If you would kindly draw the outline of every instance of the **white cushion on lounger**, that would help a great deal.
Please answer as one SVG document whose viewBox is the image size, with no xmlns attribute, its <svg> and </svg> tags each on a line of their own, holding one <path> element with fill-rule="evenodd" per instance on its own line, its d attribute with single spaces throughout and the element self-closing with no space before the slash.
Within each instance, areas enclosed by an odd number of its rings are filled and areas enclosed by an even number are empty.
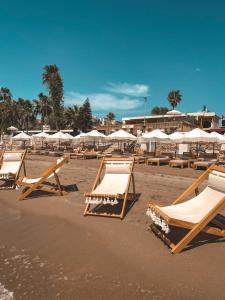
<svg viewBox="0 0 225 300">
<path fill-rule="evenodd" d="M 19 170 L 21 162 L 22 161 L 3 161 L 0 171 L 0 175 L 3 174 L 7 174 L 11 173 L 12 174 L 16 174 Z"/>
<path fill-rule="evenodd" d="M 207 214 L 209 212 L 222 200 L 225 196 L 224 192 L 222 192 L 208 186 L 197 196 L 192 199 L 182 203 L 165 207 L 160 207 L 160 210 L 166 214 L 171 218 L 172 218 L 192 223 L 197 223 L 201 221 Z"/>
</svg>

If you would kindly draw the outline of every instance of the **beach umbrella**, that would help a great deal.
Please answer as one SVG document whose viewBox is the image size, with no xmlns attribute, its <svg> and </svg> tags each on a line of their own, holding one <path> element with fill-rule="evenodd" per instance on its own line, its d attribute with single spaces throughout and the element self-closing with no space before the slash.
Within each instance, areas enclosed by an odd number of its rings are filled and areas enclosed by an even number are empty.
<svg viewBox="0 0 225 300">
<path fill-rule="evenodd" d="M 78 134 L 77 136 L 73 137 L 73 141 L 75 144 L 79 144 L 81 142 L 81 138 L 85 136 L 87 134 L 83 133 Z"/>
<path fill-rule="evenodd" d="M 87 142 L 93 142 L 94 144 L 99 142 L 103 142 L 105 140 L 106 136 L 102 133 L 96 130 L 93 130 L 87 133 L 83 136 L 81 136 L 82 141 Z"/>
<path fill-rule="evenodd" d="M 118 142 L 118 149 L 120 149 L 120 151 L 123 144 L 123 148 L 126 142 L 135 141 L 137 141 L 137 137 L 126 131 L 122 129 L 119 130 L 114 132 L 110 134 L 105 138 L 108 140 L 114 142 Z"/>
<path fill-rule="evenodd" d="M 67 140 L 69 139 L 66 134 L 60 131 L 56 132 L 55 134 L 49 135 L 48 139 L 51 140 Z"/>
<path fill-rule="evenodd" d="M 147 142 L 155 143 L 155 156 L 156 154 L 156 150 L 157 142 L 168 142 L 169 140 L 169 136 L 160 130 L 158 129 L 157 129 L 150 132 L 145 133 L 141 136 L 140 141 L 143 142 Z"/>
<path fill-rule="evenodd" d="M 31 140 L 31 136 L 30 136 L 23 132 L 20 133 L 13 137 L 11 137 L 11 142 L 14 141 L 22 141 L 23 143 L 23 147 L 25 147 L 25 145 L 26 141 L 30 141 Z"/>
<path fill-rule="evenodd" d="M 47 138 L 50 136 L 48 133 L 47 133 L 42 131 L 42 132 L 35 134 L 32 135 L 33 138 L 44 138 L 42 139 Z"/>
<path fill-rule="evenodd" d="M 181 138 L 177 139 L 178 144 L 179 143 L 196 144 L 197 146 L 197 154 L 199 151 L 199 144 L 214 143 L 216 142 L 216 138 L 212 136 L 210 136 L 210 134 L 198 128 L 197 128 L 185 133 Z"/>
<path fill-rule="evenodd" d="M 154 142 L 164 142 L 169 141 L 169 136 L 160 130 L 159 129 L 155 129 L 157 130 L 154 130 L 150 132 L 144 133 L 141 137 L 140 139 L 142 140 Z"/>
<path fill-rule="evenodd" d="M 122 129 L 121 129 L 117 131 L 112 133 L 106 137 L 108 140 L 115 141 L 136 141 L 137 139 L 137 137 L 126 131 Z"/>
<path fill-rule="evenodd" d="M 187 132 L 181 137 L 177 139 L 177 142 L 182 143 L 206 143 L 215 142 L 216 139 L 206 132 L 198 128 L 196 128 L 192 130 L 188 132 Z"/>
<path fill-rule="evenodd" d="M 208 134 L 216 140 L 216 143 L 221 144 L 225 143 L 225 137 L 217 132 L 210 132 L 212 133 Z"/>
<path fill-rule="evenodd" d="M 13 139 L 11 140 L 23 141 L 27 141 L 31 139 L 31 137 L 25 133 L 23 132 L 20 133 L 15 136 L 11 138 Z"/>
<path fill-rule="evenodd" d="M 64 134 L 71 140 L 74 138 L 71 134 L 67 133 Z"/>
<path fill-rule="evenodd" d="M 176 141 L 183 137 L 184 132 L 183 134 L 183 132 L 177 132 L 179 131 L 175 132 L 169 135 L 170 142 L 174 143 L 176 144 L 175 151 L 175 157 L 177 153 L 177 144 L 180 144 Z"/>
<path fill-rule="evenodd" d="M 68 141 L 70 140 L 68 136 L 62 132 L 60 131 L 57 132 L 57 133 L 50 135 L 49 136 L 47 139 L 48 140 L 58 142 L 59 146 L 60 144 L 60 143 L 64 141 Z"/>
<path fill-rule="evenodd" d="M 214 141 L 216 142 L 212 144 L 214 145 L 213 146 L 213 154 L 214 152 L 215 144 L 216 143 L 219 144 L 225 144 L 225 137 L 220 134 L 216 132 L 211 132 L 209 135 L 216 140 Z"/>
<path fill-rule="evenodd" d="M 18 131 L 18 128 L 14 127 L 15 126 L 11 126 L 6 129 L 9 131 L 13 131 L 11 132 L 15 131 Z"/>
<path fill-rule="evenodd" d="M 47 133 L 42 131 L 42 132 L 35 134 L 32 135 L 32 137 L 34 140 L 38 139 L 36 140 L 41 140 L 41 144 L 43 149 L 43 141 L 49 137 L 50 135 Z"/>
<path fill-rule="evenodd" d="M 169 135 L 169 137 L 170 141 L 176 143 L 177 141 L 178 140 L 182 138 L 184 134 L 183 132 L 175 132 Z"/>
</svg>

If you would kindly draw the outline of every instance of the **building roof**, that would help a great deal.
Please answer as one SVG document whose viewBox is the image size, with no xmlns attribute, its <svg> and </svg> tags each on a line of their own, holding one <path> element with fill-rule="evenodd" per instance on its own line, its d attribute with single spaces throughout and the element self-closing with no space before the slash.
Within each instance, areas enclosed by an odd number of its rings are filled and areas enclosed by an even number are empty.
<svg viewBox="0 0 225 300">
<path fill-rule="evenodd" d="M 176 113 L 170 113 L 174 111 L 170 111 L 170 112 L 164 115 L 158 115 L 142 116 L 128 117 L 122 118 L 122 121 L 136 120 L 151 119 L 169 118 L 177 118 L 190 116 L 197 117 L 215 117 L 219 118 L 216 114 L 215 112 L 202 112 L 184 113 L 180 113 L 182 112 Z"/>
</svg>

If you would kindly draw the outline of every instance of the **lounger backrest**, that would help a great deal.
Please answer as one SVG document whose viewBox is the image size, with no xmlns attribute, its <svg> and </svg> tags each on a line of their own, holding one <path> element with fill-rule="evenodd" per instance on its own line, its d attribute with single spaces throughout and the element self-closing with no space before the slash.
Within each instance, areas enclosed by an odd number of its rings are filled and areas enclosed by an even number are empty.
<svg viewBox="0 0 225 300">
<path fill-rule="evenodd" d="M 225 173 L 218 171 L 213 170 L 212 173 L 209 174 L 208 182 L 208 186 L 214 189 L 222 192 L 225 193 Z"/>
<path fill-rule="evenodd" d="M 132 161 L 111 161 L 106 163 L 106 169 L 105 173 L 108 174 L 130 174 L 131 172 L 131 167 L 133 163 Z"/>
<path fill-rule="evenodd" d="M 55 170 L 53 170 L 53 172 L 48 176 L 48 180 L 49 179 L 54 176 L 54 173 L 58 174 L 62 167 L 61 165 L 60 167 Z M 63 157 L 59 158 L 58 157 L 56 164 L 57 162 L 57 165 L 65 158 Z"/>
<path fill-rule="evenodd" d="M 4 153 L 2 163 L 0 170 L 0 173 L 3 174 L 9 174 L 7 173 L 16 174 L 19 170 L 21 165 L 21 161 L 23 156 L 23 153 L 21 152 L 16 152 L 14 153 Z"/>
</svg>

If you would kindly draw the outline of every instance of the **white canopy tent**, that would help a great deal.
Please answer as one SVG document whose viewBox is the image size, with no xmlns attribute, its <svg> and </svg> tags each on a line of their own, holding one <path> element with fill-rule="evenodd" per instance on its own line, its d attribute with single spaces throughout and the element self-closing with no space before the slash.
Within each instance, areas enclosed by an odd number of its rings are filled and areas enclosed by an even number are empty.
<svg viewBox="0 0 225 300">
<path fill-rule="evenodd" d="M 50 136 L 46 139 L 49 141 L 52 141 L 58 143 L 59 146 L 61 142 L 65 142 L 70 140 L 69 136 L 68 138 L 66 134 L 60 131 L 58 131 L 58 132 L 52 135 L 48 135 Z"/>
<path fill-rule="evenodd" d="M 81 133 L 81 137 L 82 141 L 87 142 L 91 142 L 95 143 L 98 142 L 103 142 L 105 140 L 106 136 L 102 133 L 96 130 L 93 130 L 87 133 L 82 135 Z"/>
<path fill-rule="evenodd" d="M 106 137 L 106 141 L 107 140 L 111 142 L 117 142 L 118 144 L 118 148 L 121 152 L 122 147 L 124 150 L 125 146 L 125 142 L 126 143 L 137 141 L 137 137 L 126 131 L 122 129 L 119 130 L 114 132 L 110 134 Z"/>
<path fill-rule="evenodd" d="M 198 128 L 196 128 L 192 130 L 188 132 L 187 132 L 181 137 L 177 139 L 176 140 L 177 143 L 211 143 L 215 142 L 216 139 L 206 132 Z"/>
<path fill-rule="evenodd" d="M 142 140 L 154 142 L 162 142 L 162 141 L 164 142 L 169 141 L 169 136 L 160 130 L 159 129 L 155 129 L 157 130 L 154 130 L 150 132 L 144 133 L 141 137 L 140 139 Z"/>
<path fill-rule="evenodd" d="M 217 132 L 211 132 L 209 135 L 212 137 L 214 137 L 216 141 L 216 143 L 221 144 L 225 144 L 225 136 L 222 135 Z"/>
<path fill-rule="evenodd" d="M 20 132 L 20 133 L 13 137 L 11 137 L 11 145 L 13 141 L 22 141 L 23 143 L 23 147 L 25 147 L 25 144 L 26 142 L 31 140 L 31 136 L 30 136 L 23 132 Z"/>
<path fill-rule="evenodd" d="M 12 131 L 13 132 L 18 131 L 18 128 L 14 127 L 15 126 L 11 126 L 7 128 L 8 131 Z"/>
<path fill-rule="evenodd" d="M 126 131 L 122 129 L 119 130 L 108 135 L 106 138 L 111 141 L 125 141 L 123 142 L 130 141 L 136 141 L 137 139 L 137 137 Z"/>
<path fill-rule="evenodd" d="M 42 139 L 47 138 L 50 136 L 48 133 L 47 133 L 42 131 L 42 132 L 35 134 L 32 135 L 33 138 L 44 138 Z"/>
<path fill-rule="evenodd" d="M 142 143 L 147 143 L 145 142 L 154 143 L 154 147 L 153 150 L 155 153 L 156 156 L 156 151 L 157 143 L 160 142 L 169 142 L 169 136 L 162 131 L 158 129 L 157 129 L 150 132 L 145 133 L 139 138 L 139 142 Z"/>
<path fill-rule="evenodd" d="M 50 135 L 47 133 L 42 131 L 42 132 L 35 134 L 32 135 L 33 141 L 34 139 L 34 144 L 35 144 L 41 141 L 41 147 L 43 148 L 44 139 L 45 141 Z"/>
<path fill-rule="evenodd" d="M 69 133 L 65 133 L 66 136 L 71 140 L 73 140 L 74 137 L 70 134 Z"/>
<path fill-rule="evenodd" d="M 11 138 L 13 139 L 11 140 L 20 141 L 27 141 L 31 139 L 31 136 L 30 136 L 23 132 L 20 133 L 15 136 Z"/>
<path fill-rule="evenodd" d="M 183 132 L 175 132 L 169 135 L 169 137 L 170 141 L 176 143 L 177 140 L 182 138 L 184 134 Z"/>
</svg>

